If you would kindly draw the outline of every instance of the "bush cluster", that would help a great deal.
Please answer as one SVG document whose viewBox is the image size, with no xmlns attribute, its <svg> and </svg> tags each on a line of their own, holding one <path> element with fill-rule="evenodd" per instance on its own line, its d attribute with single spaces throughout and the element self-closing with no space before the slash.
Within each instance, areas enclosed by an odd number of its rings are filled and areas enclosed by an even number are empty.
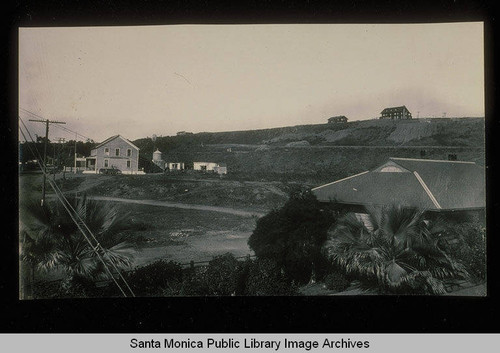
<svg viewBox="0 0 500 353">
<path fill-rule="evenodd" d="M 181 265 L 173 261 L 166 261 L 160 260 L 139 268 L 137 268 L 133 271 L 125 274 L 125 278 L 134 292 L 136 296 L 162 296 L 165 290 L 170 290 L 175 291 L 179 286 L 182 281 L 182 269 Z"/>
<path fill-rule="evenodd" d="M 123 274 L 136 296 L 142 297 L 149 296 L 227 296 L 250 295 L 259 296 L 292 295 L 297 293 L 297 286 L 286 279 L 277 263 L 270 259 L 248 259 L 244 261 L 239 261 L 230 253 L 215 257 L 207 266 L 183 269 L 179 263 L 160 260 L 138 268 L 128 273 Z M 67 284 L 42 282 L 36 289 L 36 298 L 82 297 L 113 297 L 122 295 L 113 282 L 102 288 L 97 288 L 92 281 L 79 278 L 75 278 L 75 283 Z"/>
<path fill-rule="evenodd" d="M 180 295 L 193 296 L 237 296 L 242 295 L 263 296 L 286 295 L 294 295 L 297 289 L 295 285 L 286 280 L 276 262 L 269 259 L 248 259 L 244 261 L 237 261 L 232 254 L 228 253 L 214 258 L 206 268 L 197 269 L 193 271 L 187 271 L 181 290 Z"/>
<path fill-rule="evenodd" d="M 466 222 L 452 225 L 445 231 L 453 240 L 445 244 L 445 251 L 452 257 L 464 265 L 473 282 L 480 282 L 486 279 L 486 230 L 479 222 L 475 221 L 471 222 Z"/>
<path fill-rule="evenodd" d="M 323 281 L 326 288 L 326 289 L 341 292 L 345 290 L 350 286 L 351 282 L 351 281 L 344 273 L 339 270 L 333 270 L 333 271 L 326 275 Z"/>
<path fill-rule="evenodd" d="M 321 247 L 327 237 L 328 228 L 336 221 L 334 215 L 309 192 L 292 193 L 286 204 L 280 209 L 274 210 L 257 221 L 256 227 L 248 242 L 249 246 L 253 249 L 258 258 L 274 260 L 289 282 L 293 281 L 300 284 L 307 283 L 313 274 L 321 278 L 326 273 L 327 263 L 321 252 Z"/>
</svg>

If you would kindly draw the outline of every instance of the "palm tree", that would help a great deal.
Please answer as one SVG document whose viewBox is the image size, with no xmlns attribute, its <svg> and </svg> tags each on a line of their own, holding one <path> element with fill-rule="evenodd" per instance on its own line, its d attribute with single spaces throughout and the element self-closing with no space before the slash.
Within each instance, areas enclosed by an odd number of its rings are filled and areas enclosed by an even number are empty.
<svg viewBox="0 0 500 353">
<path fill-rule="evenodd" d="M 449 279 L 466 278 L 468 275 L 463 266 L 451 259 L 440 247 L 441 233 L 443 229 L 439 222 L 431 223 L 424 219 L 424 211 L 400 206 L 391 206 L 370 209 L 367 216 L 363 219 L 351 213 L 339 220 L 328 233 L 328 238 L 323 247 L 323 251 L 329 260 L 342 269 L 348 274 L 358 279 L 361 287 L 367 289 L 376 289 L 381 292 L 416 294 L 442 294 L 446 293 L 443 281 Z"/>
<path fill-rule="evenodd" d="M 78 228 L 60 202 L 40 206 L 37 202 L 21 206 L 20 218 L 21 232 L 23 239 L 21 246 L 21 260 L 31 267 L 31 281 L 33 284 L 35 271 L 61 270 L 64 275 L 63 285 L 70 287 L 73 282 L 80 278 L 94 279 L 106 276 L 105 267 L 95 251 L 80 232 Z M 70 201 L 75 211 L 93 233 L 102 247 L 100 255 L 108 267 L 113 266 L 119 268 L 130 266 L 133 255 L 133 246 L 127 242 L 121 232 L 129 227 L 128 218 L 124 215 L 113 205 L 105 204 L 84 198 L 76 199 Z"/>
</svg>

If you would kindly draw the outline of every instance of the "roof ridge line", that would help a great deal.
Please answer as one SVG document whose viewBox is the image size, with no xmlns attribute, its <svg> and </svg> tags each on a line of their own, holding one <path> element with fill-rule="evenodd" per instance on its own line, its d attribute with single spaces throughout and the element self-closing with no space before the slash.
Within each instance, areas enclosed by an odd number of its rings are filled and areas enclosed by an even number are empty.
<svg viewBox="0 0 500 353">
<path fill-rule="evenodd" d="M 419 172 L 415 171 L 413 173 L 433 203 L 436 208 L 441 209 L 443 209 L 442 208 L 424 181 L 418 173 Z"/>
<path fill-rule="evenodd" d="M 411 161 L 428 162 L 444 162 L 451 163 L 470 164 L 476 164 L 475 162 L 465 161 L 459 161 L 441 160 L 437 160 L 423 159 L 411 158 L 393 157 L 389 157 L 389 159 L 394 160 L 407 160 Z"/>
<path fill-rule="evenodd" d="M 319 186 L 311 189 L 311 191 L 324 187 L 349 179 L 365 174 L 371 171 L 368 170 L 363 172 L 338 180 L 335 181 L 330 183 Z"/>
<path fill-rule="evenodd" d="M 106 139 L 105 140 L 94 147 L 93 150 L 98 148 L 107 143 L 119 137 L 132 146 L 138 150 L 140 150 L 140 148 L 138 147 L 129 140 L 124 137 L 120 134 L 116 134 L 118 135 L 114 135 Z"/>
</svg>

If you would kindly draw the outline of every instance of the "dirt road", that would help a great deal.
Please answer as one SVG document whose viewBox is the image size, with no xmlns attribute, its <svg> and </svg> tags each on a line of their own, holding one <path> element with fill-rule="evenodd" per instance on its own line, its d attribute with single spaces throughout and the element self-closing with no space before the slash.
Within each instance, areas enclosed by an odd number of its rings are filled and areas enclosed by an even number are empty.
<svg viewBox="0 0 500 353">
<path fill-rule="evenodd" d="M 154 206 L 176 208 L 197 210 L 214 212 L 225 213 L 245 217 L 261 217 L 265 214 L 257 212 L 241 210 L 230 208 L 203 205 L 189 204 L 179 203 L 166 201 L 150 200 L 140 200 L 120 198 L 113 197 L 99 196 L 88 196 L 89 199 L 104 201 L 127 203 L 150 205 Z"/>
</svg>

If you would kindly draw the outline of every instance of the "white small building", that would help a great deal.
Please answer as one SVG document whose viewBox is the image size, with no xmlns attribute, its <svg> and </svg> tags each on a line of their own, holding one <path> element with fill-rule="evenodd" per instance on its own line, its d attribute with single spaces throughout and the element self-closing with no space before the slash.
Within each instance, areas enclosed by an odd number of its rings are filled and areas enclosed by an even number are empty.
<svg viewBox="0 0 500 353">
<path fill-rule="evenodd" d="M 185 166 L 184 162 L 167 162 L 166 165 L 169 171 L 184 170 L 185 168 Z"/>
<path fill-rule="evenodd" d="M 214 172 L 218 174 L 227 174 L 227 167 L 224 163 L 218 164 L 220 163 L 210 162 L 194 162 L 193 164 L 193 168 L 194 170 L 205 171 L 209 171 Z"/>
<path fill-rule="evenodd" d="M 223 175 L 227 174 L 227 167 L 225 163 L 222 163 L 215 167 L 214 168 L 214 172 L 218 174 Z"/>
</svg>

